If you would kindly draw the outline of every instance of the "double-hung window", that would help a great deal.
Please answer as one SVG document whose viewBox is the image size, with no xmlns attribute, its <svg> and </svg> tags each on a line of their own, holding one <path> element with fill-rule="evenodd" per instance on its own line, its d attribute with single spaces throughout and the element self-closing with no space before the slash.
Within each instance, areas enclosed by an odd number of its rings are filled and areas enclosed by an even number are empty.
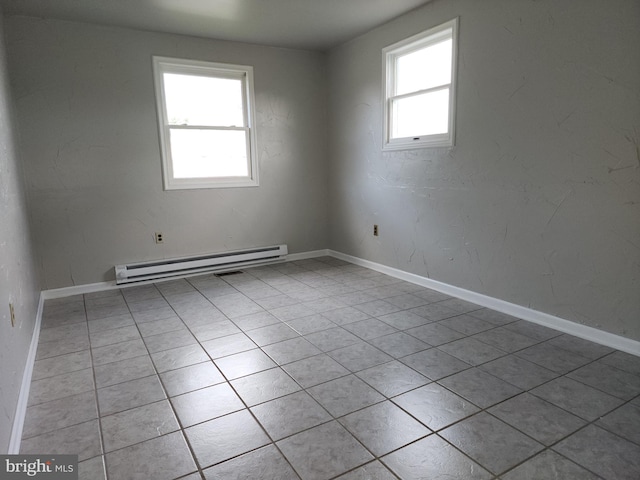
<svg viewBox="0 0 640 480">
<path fill-rule="evenodd" d="M 165 189 L 217 188 L 224 187 L 257 186 L 258 182 L 257 156 L 255 145 L 255 132 L 252 67 L 158 57 L 153 60 Z"/>
<path fill-rule="evenodd" d="M 457 18 L 441 25 L 387 47 L 383 51 L 385 95 L 384 112 L 384 150 L 397 150 L 435 146 L 450 146 L 454 144 L 455 106 L 456 56 L 457 48 Z"/>
</svg>

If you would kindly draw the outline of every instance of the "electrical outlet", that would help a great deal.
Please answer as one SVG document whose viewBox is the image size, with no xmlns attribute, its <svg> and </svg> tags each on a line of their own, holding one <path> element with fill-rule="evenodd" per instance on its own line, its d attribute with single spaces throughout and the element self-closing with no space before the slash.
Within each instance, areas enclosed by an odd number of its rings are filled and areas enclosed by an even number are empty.
<svg viewBox="0 0 640 480">
<path fill-rule="evenodd" d="M 157 244 L 161 244 L 164 243 L 163 234 L 160 232 L 155 232 L 155 241 Z"/>
<path fill-rule="evenodd" d="M 374 236 L 378 236 L 379 235 L 379 231 L 378 226 L 377 224 L 374 224 L 373 229 L 373 234 Z"/>
<path fill-rule="evenodd" d="M 10 314 L 10 318 L 12 327 L 16 326 L 15 325 L 15 312 L 14 307 L 12 303 L 9 304 Z"/>
</svg>

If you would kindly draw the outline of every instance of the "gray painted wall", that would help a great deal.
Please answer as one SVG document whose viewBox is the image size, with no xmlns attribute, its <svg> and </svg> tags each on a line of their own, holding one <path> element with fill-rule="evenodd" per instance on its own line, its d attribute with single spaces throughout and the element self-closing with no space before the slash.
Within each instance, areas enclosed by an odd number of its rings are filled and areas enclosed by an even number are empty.
<svg viewBox="0 0 640 480">
<path fill-rule="evenodd" d="M 330 188 L 331 248 L 336 250 L 618 334 L 640 341 L 640 48 L 640 2 L 633 0 L 600 1 L 510 0 L 436 0 L 422 8 L 389 23 L 332 51 L 329 58 L 330 118 Z M 437 148 L 382 154 L 381 48 L 455 17 L 460 17 L 456 147 L 449 149 Z M 380 224 L 380 237 L 372 237 L 372 224 Z"/>
<path fill-rule="evenodd" d="M 23 173 L 15 147 L 15 138 L 6 64 L 3 17 L 0 12 L 0 454 L 8 451 L 11 433 L 23 375 L 36 318 L 39 292 L 33 263 Z M 11 326 L 9 304 L 14 303 L 16 320 L 15 328 Z"/>
<path fill-rule="evenodd" d="M 290 252 L 308 251 L 327 247 L 326 82 L 326 55 L 302 50 L 280 49 L 187 37 L 24 17 L 7 17 L 7 49 L 21 136 L 21 151 L 26 169 L 38 258 L 45 289 L 112 280 L 114 264 L 222 251 L 287 242 Z M 154 55 L 253 65 L 256 99 L 260 186 L 253 188 L 176 191 L 163 191 L 151 59 Z M 155 231 L 164 233 L 164 245 L 154 244 Z"/>
</svg>

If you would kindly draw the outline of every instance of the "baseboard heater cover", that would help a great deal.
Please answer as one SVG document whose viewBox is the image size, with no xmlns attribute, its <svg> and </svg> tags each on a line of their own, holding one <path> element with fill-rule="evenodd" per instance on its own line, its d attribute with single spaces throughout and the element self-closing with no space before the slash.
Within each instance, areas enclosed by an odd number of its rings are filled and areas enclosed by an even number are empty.
<svg viewBox="0 0 640 480">
<path fill-rule="evenodd" d="M 115 266 L 116 284 L 122 284 L 198 273 L 213 272 L 221 272 L 239 268 L 266 264 L 284 261 L 288 252 L 286 244 L 278 245 L 196 256 L 128 264 Z"/>
</svg>

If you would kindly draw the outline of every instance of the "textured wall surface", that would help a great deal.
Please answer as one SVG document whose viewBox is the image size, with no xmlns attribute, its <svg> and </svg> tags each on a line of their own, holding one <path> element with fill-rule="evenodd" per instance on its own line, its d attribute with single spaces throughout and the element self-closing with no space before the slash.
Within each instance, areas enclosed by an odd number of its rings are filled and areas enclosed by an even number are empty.
<svg viewBox="0 0 640 480">
<path fill-rule="evenodd" d="M 7 453 L 23 375 L 36 318 L 39 290 L 36 280 L 28 222 L 27 208 L 22 170 L 15 147 L 11 105 L 5 55 L 3 18 L 0 12 L 0 453 Z M 15 326 L 11 327 L 9 303 L 14 304 L 16 321 Z"/>
<path fill-rule="evenodd" d="M 640 2 L 633 0 L 562 2 L 550 0 L 436 0 L 426 6 L 370 32 L 332 51 L 329 58 L 330 118 L 330 191 L 331 245 L 333 249 L 624 336 L 640 340 L 640 48 Z M 382 48 L 459 15 L 460 19 L 456 143 L 454 147 L 382 153 Z M 380 224 L 380 237 L 372 237 L 372 224 Z"/>
<path fill-rule="evenodd" d="M 327 203 L 325 54 L 264 47 L 179 36 L 24 17 L 6 18 L 8 56 L 21 136 L 21 151 L 26 169 L 38 258 L 46 289 L 111 280 L 114 264 L 191 255 L 287 242 L 291 253 L 327 248 Z M 254 72 L 260 187 L 251 188 L 163 191 L 151 61 L 153 55 L 252 65 Z M 164 233 L 164 244 L 156 246 L 153 235 L 158 231 Z"/>
</svg>

